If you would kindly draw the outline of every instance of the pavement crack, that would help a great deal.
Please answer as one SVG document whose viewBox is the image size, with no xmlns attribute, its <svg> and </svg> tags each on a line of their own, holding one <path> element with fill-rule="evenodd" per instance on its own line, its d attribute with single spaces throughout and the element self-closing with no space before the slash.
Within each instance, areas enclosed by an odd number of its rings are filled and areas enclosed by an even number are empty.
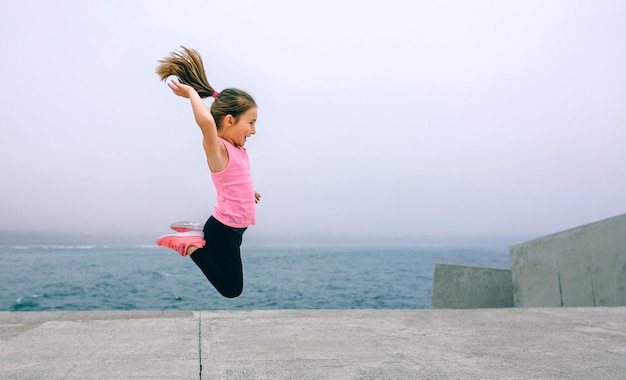
<svg viewBox="0 0 626 380">
<path fill-rule="evenodd" d="M 202 341 L 201 337 L 202 329 L 201 321 L 202 321 L 201 315 L 202 311 L 199 311 L 198 316 L 198 342 L 199 362 L 199 379 L 202 380 Z"/>
</svg>

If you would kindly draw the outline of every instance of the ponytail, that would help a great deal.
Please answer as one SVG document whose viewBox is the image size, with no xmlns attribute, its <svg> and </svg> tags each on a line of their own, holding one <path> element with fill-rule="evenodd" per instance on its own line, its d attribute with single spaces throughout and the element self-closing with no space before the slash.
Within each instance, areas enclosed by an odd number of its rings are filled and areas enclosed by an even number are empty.
<svg viewBox="0 0 626 380">
<path fill-rule="evenodd" d="M 174 51 L 167 57 L 157 62 L 161 63 L 157 66 L 156 73 L 163 82 L 170 76 L 176 76 L 181 83 L 188 85 L 195 89 L 202 99 L 213 96 L 216 92 L 207 80 L 202 59 L 200 55 L 196 50 L 181 46 L 182 51 Z"/>
</svg>

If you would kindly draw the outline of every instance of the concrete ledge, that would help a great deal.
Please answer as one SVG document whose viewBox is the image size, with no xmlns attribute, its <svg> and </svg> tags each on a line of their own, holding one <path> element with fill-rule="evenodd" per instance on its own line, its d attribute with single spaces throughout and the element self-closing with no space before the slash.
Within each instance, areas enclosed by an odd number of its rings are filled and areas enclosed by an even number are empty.
<svg viewBox="0 0 626 380">
<path fill-rule="evenodd" d="M 434 269 L 431 308 L 436 309 L 501 308 L 514 306 L 513 295 L 513 288 L 510 270 L 504 269 L 437 263 Z"/>
<path fill-rule="evenodd" d="M 626 306 L 626 214 L 618 216 L 525 242 L 513 245 L 509 249 L 514 290 L 515 306 L 521 307 L 592 306 Z"/>
</svg>

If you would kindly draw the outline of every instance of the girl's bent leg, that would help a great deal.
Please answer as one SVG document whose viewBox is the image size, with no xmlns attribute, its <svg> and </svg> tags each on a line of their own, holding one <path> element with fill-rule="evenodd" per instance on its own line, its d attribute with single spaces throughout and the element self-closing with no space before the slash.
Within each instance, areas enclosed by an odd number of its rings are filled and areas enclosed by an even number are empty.
<svg viewBox="0 0 626 380">
<path fill-rule="evenodd" d="M 205 224 L 204 230 L 205 246 L 194 251 L 191 258 L 202 271 L 206 277 L 221 295 L 228 298 L 233 298 L 237 297 L 242 293 L 243 287 L 243 275 L 240 251 L 243 231 L 227 227 L 212 217 Z"/>
</svg>

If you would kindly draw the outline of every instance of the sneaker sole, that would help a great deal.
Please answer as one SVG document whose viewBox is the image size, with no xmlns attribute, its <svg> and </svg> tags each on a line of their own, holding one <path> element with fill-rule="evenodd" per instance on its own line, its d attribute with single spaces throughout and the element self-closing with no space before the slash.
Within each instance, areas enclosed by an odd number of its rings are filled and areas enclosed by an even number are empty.
<svg viewBox="0 0 626 380">
<path fill-rule="evenodd" d="M 203 231 L 204 226 L 205 225 L 199 222 L 187 221 L 182 221 L 180 222 L 171 223 L 170 228 L 173 230 L 177 232 L 181 232 L 181 233 L 193 231 Z"/>
</svg>

